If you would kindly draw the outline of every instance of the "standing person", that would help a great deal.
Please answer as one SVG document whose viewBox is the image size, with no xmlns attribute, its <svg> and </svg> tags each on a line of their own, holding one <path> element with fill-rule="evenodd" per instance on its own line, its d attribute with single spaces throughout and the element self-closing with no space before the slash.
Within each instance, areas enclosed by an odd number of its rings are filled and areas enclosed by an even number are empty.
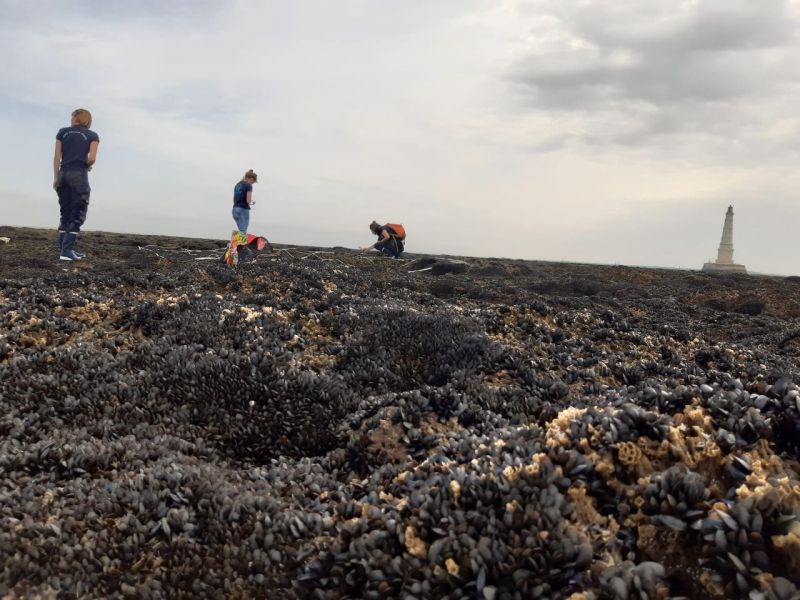
<svg viewBox="0 0 800 600">
<path fill-rule="evenodd" d="M 241 180 L 235 186 L 234 191 L 232 215 L 238 229 L 242 234 L 246 233 L 248 228 L 250 215 L 250 209 L 254 202 L 252 199 L 253 184 L 257 182 L 257 174 L 250 168 Z"/>
<path fill-rule="evenodd" d="M 60 260 L 81 260 L 85 256 L 74 251 L 79 231 L 86 218 L 91 190 L 88 179 L 88 174 L 96 160 L 99 138 L 98 134 L 91 130 L 92 116 L 88 110 L 80 108 L 73 111 L 71 115 L 71 125 L 57 131 L 53 164 L 54 172 L 54 181 L 53 186 L 58 195 L 60 210 L 59 236 Z"/>
<path fill-rule="evenodd" d="M 374 221 L 369 225 L 371 232 L 378 236 L 378 241 L 373 245 L 362 248 L 365 251 L 373 249 L 377 249 L 386 256 L 393 258 L 399 258 L 404 250 L 404 242 L 406 235 L 403 225 L 389 223 L 381 225 Z"/>
</svg>

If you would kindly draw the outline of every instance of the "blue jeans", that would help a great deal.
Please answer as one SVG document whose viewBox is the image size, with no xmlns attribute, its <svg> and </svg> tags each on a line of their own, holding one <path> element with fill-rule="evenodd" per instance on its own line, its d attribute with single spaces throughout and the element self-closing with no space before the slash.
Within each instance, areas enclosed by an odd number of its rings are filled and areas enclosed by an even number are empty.
<svg viewBox="0 0 800 600">
<path fill-rule="evenodd" d="M 57 191 L 60 209 L 59 231 L 77 233 L 85 221 L 88 209 L 90 193 L 91 191 L 88 179 L 88 170 L 77 170 L 59 171 Z"/>
<path fill-rule="evenodd" d="M 391 236 L 387 239 L 381 239 L 375 244 L 375 248 L 381 252 L 386 256 L 393 258 L 399 258 L 404 249 L 403 242 L 394 236 Z"/>
<path fill-rule="evenodd" d="M 237 229 L 243 233 L 246 233 L 249 223 L 250 214 L 250 210 L 238 206 L 234 206 L 232 210 L 232 215 L 237 227 Z"/>
</svg>

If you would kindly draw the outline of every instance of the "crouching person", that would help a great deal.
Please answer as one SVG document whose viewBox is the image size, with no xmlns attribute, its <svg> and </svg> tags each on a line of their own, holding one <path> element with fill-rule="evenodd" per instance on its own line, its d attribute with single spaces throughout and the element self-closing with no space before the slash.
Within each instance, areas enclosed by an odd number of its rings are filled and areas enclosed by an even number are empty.
<svg viewBox="0 0 800 600">
<path fill-rule="evenodd" d="M 399 258 L 404 250 L 404 244 L 406 233 L 402 224 L 389 224 L 381 225 L 374 221 L 369 225 L 371 232 L 378 236 L 378 241 L 373 245 L 362 248 L 365 251 L 375 249 L 387 256 L 393 258 Z"/>
<path fill-rule="evenodd" d="M 58 195 L 60 210 L 59 237 L 60 259 L 68 261 L 83 259 L 84 255 L 74 251 L 80 229 L 86 218 L 91 190 L 88 179 L 88 172 L 96 160 L 99 137 L 95 132 L 90 130 L 92 119 L 91 113 L 85 109 L 76 109 L 71 116 L 71 125 L 59 130 L 56 136 L 54 160 L 54 181 L 53 186 Z"/>
</svg>

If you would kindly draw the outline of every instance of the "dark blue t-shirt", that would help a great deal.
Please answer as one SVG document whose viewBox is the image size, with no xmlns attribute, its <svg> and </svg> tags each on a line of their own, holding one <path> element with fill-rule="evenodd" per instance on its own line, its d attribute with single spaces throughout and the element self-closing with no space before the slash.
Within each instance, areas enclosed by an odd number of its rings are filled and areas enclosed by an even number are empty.
<svg viewBox="0 0 800 600">
<path fill-rule="evenodd" d="M 91 142 L 99 142 L 99 138 L 98 134 L 85 127 L 79 126 L 70 126 L 59 130 L 57 134 L 56 139 L 62 142 L 62 148 L 61 169 L 65 171 L 70 170 L 79 170 L 88 168 L 87 161 Z"/>
<path fill-rule="evenodd" d="M 390 237 L 396 238 L 402 242 L 393 228 L 392 228 L 387 225 L 384 225 L 379 227 L 376 233 L 379 241 L 383 240 L 383 232 L 386 231 Z"/>
<path fill-rule="evenodd" d="M 250 206 L 247 202 L 247 193 L 253 190 L 252 184 L 242 180 L 237 183 L 234 189 L 234 206 L 250 210 Z"/>
</svg>

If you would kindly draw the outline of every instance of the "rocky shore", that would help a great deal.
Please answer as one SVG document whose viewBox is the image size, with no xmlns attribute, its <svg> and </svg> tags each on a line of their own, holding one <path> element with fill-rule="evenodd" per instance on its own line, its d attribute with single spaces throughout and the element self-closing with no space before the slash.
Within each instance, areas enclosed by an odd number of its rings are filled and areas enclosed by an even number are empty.
<svg viewBox="0 0 800 600">
<path fill-rule="evenodd" d="M 620 600 L 677 598 L 771 600 L 800 599 L 800 279 L 710 275 L 697 272 L 472 258 L 417 257 L 396 261 L 346 250 L 280 247 L 234 269 L 221 263 L 219 241 L 92 233 L 81 236 L 86 262 L 60 263 L 53 231 L 0 227 L 12 243 L 0 245 L 0 598 L 434 598 Z"/>
</svg>

